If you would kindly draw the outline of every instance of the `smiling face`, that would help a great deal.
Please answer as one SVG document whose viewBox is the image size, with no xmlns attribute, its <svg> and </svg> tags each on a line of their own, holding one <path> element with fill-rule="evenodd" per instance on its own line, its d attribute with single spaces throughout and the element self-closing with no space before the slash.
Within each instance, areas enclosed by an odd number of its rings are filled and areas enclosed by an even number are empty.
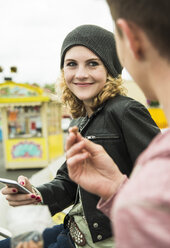
<svg viewBox="0 0 170 248">
<path fill-rule="evenodd" d="M 102 62 L 92 51 L 87 48 L 83 46 L 75 46 L 68 50 L 65 56 L 64 63 L 64 77 L 67 85 L 71 92 L 84 103 L 85 106 L 90 106 L 95 96 L 101 91 L 104 86 L 106 82 L 107 76 L 107 71 Z"/>
</svg>

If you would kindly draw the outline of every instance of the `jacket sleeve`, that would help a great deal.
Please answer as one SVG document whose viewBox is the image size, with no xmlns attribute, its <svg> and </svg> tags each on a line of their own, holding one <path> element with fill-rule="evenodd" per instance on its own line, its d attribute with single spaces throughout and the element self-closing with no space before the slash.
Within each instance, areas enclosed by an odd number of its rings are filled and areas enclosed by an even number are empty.
<svg viewBox="0 0 170 248">
<path fill-rule="evenodd" d="M 68 207 L 74 203 L 77 189 L 77 185 L 69 178 L 67 168 L 66 161 L 60 168 L 57 172 L 57 174 L 55 178 L 50 182 L 42 185 L 36 188 L 40 191 L 40 192 L 43 198 L 43 202 L 48 205 L 51 213 L 53 215 L 58 212 L 59 212 Z"/>
<path fill-rule="evenodd" d="M 160 132 L 160 130 L 152 118 L 149 112 L 145 107 L 145 106 L 140 103 L 136 101 L 129 101 L 127 104 L 126 108 L 124 110 L 122 118 L 122 130 L 129 154 L 133 162 L 135 162 L 137 157 L 138 157 L 143 150 L 145 150 L 154 137 Z"/>
</svg>

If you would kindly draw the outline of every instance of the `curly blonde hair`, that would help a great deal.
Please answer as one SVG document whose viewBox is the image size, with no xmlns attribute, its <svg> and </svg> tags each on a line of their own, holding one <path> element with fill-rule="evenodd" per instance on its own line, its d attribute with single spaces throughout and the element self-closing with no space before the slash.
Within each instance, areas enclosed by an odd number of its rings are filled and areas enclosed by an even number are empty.
<svg viewBox="0 0 170 248">
<path fill-rule="evenodd" d="M 120 75 L 116 78 L 111 77 L 113 76 L 108 75 L 106 83 L 102 90 L 94 97 L 93 102 L 91 107 L 94 112 L 102 103 L 103 103 L 110 98 L 112 98 L 116 96 L 117 95 L 126 95 L 126 89 L 123 85 L 122 86 L 123 82 L 121 75 Z M 86 110 L 83 101 L 79 100 L 70 90 L 67 85 L 65 81 L 64 74 L 63 70 L 61 70 L 60 84 L 61 94 L 61 99 L 64 105 L 69 108 L 71 114 L 73 118 L 76 118 L 81 117 L 86 115 Z"/>
</svg>

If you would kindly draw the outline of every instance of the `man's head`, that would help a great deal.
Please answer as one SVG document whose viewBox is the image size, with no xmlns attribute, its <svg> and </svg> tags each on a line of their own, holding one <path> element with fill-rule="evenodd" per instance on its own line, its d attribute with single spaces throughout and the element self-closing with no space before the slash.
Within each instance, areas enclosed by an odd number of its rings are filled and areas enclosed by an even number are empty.
<svg viewBox="0 0 170 248">
<path fill-rule="evenodd" d="M 126 68 L 142 90 L 148 99 L 158 100 L 160 81 L 169 68 L 170 60 L 170 1 L 168 0 L 107 0 L 110 8 L 113 19 L 115 20 L 116 28 L 115 36 L 117 44 L 117 50 L 121 64 Z M 157 80 L 157 86 L 155 85 Z"/>
<path fill-rule="evenodd" d="M 108 4 L 109 4 L 112 16 L 116 23 L 117 19 L 125 19 L 129 23 L 135 24 L 139 27 L 144 31 L 154 47 L 158 50 L 160 55 L 170 60 L 170 0 L 107 0 Z M 119 35 L 121 32 L 118 27 Z"/>
</svg>

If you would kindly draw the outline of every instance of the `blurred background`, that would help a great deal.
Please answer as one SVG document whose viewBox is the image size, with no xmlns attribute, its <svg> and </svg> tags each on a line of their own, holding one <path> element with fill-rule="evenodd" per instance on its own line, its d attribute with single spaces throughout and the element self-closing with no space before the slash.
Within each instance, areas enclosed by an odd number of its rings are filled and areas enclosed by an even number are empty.
<svg viewBox="0 0 170 248">
<path fill-rule="evenodd" d="M 62 42 L 68 32 L 77 26 L 83 24 L 95 24 L 103 27 L 111 31 L 114 31 L 114 26 L 109 9 L 105 0 L 61 0 L 63 1 L 55 0 L 0 0 L 0 33 L 1 37 L 0 42 L 0 65 L 3 69 L 3 73 L 0 74 L 0 82 L 3 82 L 4 76 L 10 76 L 10 66 L 17 66 L 18 72 L 13 76 L 13 80 L 24 83 L 37 83 L 42 86 L 56 82 L 59 72 L 60 50 Z M 124 71 L 125 77 L 128 77 L 127 73 Z"/>
</svg>

